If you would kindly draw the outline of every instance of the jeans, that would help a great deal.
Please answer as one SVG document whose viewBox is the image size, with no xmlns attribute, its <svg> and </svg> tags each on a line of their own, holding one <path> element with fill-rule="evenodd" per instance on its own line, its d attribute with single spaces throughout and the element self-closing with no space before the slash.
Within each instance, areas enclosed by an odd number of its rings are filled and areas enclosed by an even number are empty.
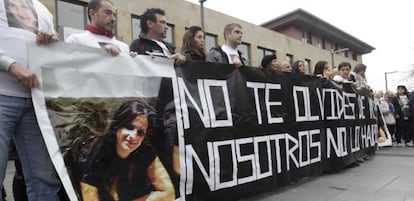
<svg viewBox="0 0 414 201">
<path fill-rule="evenodd" d="M 59 200 L 57 194 L 60 189 L 60 183 L 52 163 L 49 156 L 35 116 L 32 100 L 27 98 L 23 98 L 0 95 L 0 188 L 2 188 L 8 161 L 8 152 L 10 140 L 13 139 L 22 164 L 27 191 L 28 201 L 55 201 Z"/>
</svg>

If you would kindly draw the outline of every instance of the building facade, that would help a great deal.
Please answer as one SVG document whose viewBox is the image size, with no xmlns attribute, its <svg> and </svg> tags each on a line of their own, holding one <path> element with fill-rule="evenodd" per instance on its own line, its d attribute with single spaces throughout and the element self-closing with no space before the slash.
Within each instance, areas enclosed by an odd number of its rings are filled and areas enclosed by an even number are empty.
<svg viewBox="0 0 414 201">
<path fill-rule="evenodd" d="M 295 60 L 302 60 L 306 61 L 308 73 L 311 73 L 314 65 L 317 61 L 322 60 L 331 61 L 332 55 L 327 44 L 324 49 L 314 45 L 316 41 L 311 43 L 302 40 L 300 33 L 301 29 L 296 26 L 283 30 L 272 30 L 272 26 L 261 26 L 255 25 L 210 9 L 204 9 L 205 26 L 206 36 L 206 47 L 209 49 L 224 42 L 223 33 L 223 29 L 225 25 L 233 22 L 241 24 L 243 28 L 243 43 L 239 48 L 249 61 L 249 65 L 254 66 L 259 66 L 263 56 L 269 54 L 276 54 L 279 60 L 287 60 L 291 62 Z M 111 0 L 117 8 L 117 17 L 116 34 L 117 38 L 129 44 L 139 35 L 140 29 L 140 23 L 139 16 L 148 8 L 160 8 L 166 11 L 166 16 L 169 27 L 166 40 L 172 43 L 177 47 L 180 48 L 182 44 L 182 38 L 187 27 L 194 25 L 200 25 L 200 6 L 183 0 Z M 55 17 L 56 30 L 58 30 L 62 38 L 66 37 L 71 33 L 83 30 L 88 22 L 87 15 L 87 0 L 40 0 L 51 12 Z M 346 61 L 354 65 L 362 62 L 361 55 L 368 52 L 359 51 L 357 57 L 350 57 L 343 54 L 335 54 L 334 58 L 337 63 Z M 289 30 L 293 30 L 293 34 L 289 34 Z M 311 36 L 312 40 L 316 40 L 316 37 Z M 347 43 L 341 43 L 341 45 L 347 45 Z M 318 32 L 311 32 L 315 34 Z"/>
<path fill-rule="evenodd" d="M 371 46 L 347 33 L 311 14 L 302 9 L 298 9 L 269 21 L 262 24 L 262 26 L 278 32 L 321 49 L 325 50 L 331 54 L 331 65 L 335 67 L 334 58 L 337 55 L 362 63 L 362 55 L 370 52 L 375 49 Z"/>
</svg>

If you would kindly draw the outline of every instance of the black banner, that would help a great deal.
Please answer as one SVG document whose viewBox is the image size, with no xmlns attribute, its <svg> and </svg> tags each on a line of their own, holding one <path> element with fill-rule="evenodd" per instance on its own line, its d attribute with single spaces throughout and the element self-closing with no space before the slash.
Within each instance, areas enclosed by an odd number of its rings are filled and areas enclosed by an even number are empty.
<svg viewBox="0 0 414 201">
<path fill-rule="evenodd" d="M 285 185 L 304 177 L 319 174 L 324 171 L 337 170 L 356 161 L 359 156 L 374 151 L 378 131 L 373 108 L 374 103 L 370 91 L 357 91 L 349 84 L 339 85 L 329 80 L 283 72 L 258 68 L 244 67 L 237 69 L 227 65 L 207 63 L 189 63 L 180 69 L 176 67 L 184 132 L 185 150 L 185 179 L 182 179 L 181 185 L 185 185 L 186 200 L 228 200 L 249 196 Z"/>
<path fill-rule="evenodd" d="M 373 153 L 377 144 L 378 127 L 375 120 L 373 99 L 369 91 L 357 91 L 349 84 L 340 85 L 331 81 L 310 76 L 250 67 L 235 68 L 229 65 L 201 62 L 187 62 L 183 67 L 174 67 L 172 60 L 157 57 L 139 56 L 133 58 L 125 54 L 110 58 L 104 50 L 61 43 L 57 43 L 47 48 L 35 45 L 33 41 L 29 52 L 30 64 L 41 81 L 41 88 L 33 90 L 33 100 L 40 128 L 56 170 L 71 201 L 80 200 L 161 200 L 165 201 L 180 200 L 198 201 L 209 200 L 235 200 L 262 192 L 269 191 L 311 175 L 317 175 L 324 171 L 338 170 L 354 162 L 364 154 Z M 51 55 L 47 61 L 38 55 Z"/>
</svg>

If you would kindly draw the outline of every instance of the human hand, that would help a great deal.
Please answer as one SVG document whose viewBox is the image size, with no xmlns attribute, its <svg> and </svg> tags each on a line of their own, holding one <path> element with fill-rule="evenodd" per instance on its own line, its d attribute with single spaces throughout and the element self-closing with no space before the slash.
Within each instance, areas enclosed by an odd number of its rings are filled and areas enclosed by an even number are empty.
<svg viewBox="0 0 414 201">
<path fill-rule="evenodd" d="M 135 57 L 138 55 L 137 52 L 131 51 L 129 54 L 130 56 L 134 58 Z"/>
<path fill-rule="evenodd" d="M 29 88 L 38 87 L 39 85 L 39 81 L 35 73 L 34 73 L 29 69 L 17 63 L 13 63 L 10 67 L 8 72 L 14 77 L 17 79 L 20 84 L 24 86 Z"/>
<path fill-rule="evenodd" d="M 58 41 L 59 40 L 58 36 L 55 32 L 51 33 L 44 31 L 39 31 L 37 34 L 36 41 L 37 45 L 43 45 Z"/>
<path fill-rule="evenodd" d="M 235 56 L 233 59 L 233 63 L 236 68 L 240 68 L 242 65 L 242 63 L 240 59 L 238 58 L 240 57 Z"/>
<path fill-rule="evenodd" d="M 186 61 L 186 57 L 183 55 L 179 53 L 177 53 L 175 54 L 170 56 L 169 58 L 171 58 L 175 60 L 175 64 L 180 65 L 184 64 Z"/>
<path fill-rule="evenodd" d="M 111 44 L 106 44 L 102 46 L 105 50 L 113 56 L 115 56 L 119 55 L 120 51 L 121 50 L 117 47 Z"/>
</svg>

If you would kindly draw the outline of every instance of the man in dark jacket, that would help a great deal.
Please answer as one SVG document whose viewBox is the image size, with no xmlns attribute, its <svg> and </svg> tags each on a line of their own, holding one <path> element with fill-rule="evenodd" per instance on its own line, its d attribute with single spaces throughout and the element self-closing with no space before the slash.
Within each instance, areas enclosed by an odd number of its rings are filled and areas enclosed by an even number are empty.
<svg viewBox="0 0 414 201">
<path fill-rule="evenodd" d="M 135 39 L 130 46 L 130 50 L 139 54 L 144 55 L 148 55 L 165 57 L 174 59 L 176 64 L 179 65 L 183 64 L 186 60 L 185 56 L 179 53 L 175 53 L 175 47 L 171 44 L 163 40 L 166 36 L 168 28 L 167 23 L 165 16 L 165 11 L 159 8 L 153 8 L 145 10 L 147 11 L 142 15 L 140 20 L 141 32 L 138 39 Z"/>
<path fill-rule="evenodd" d="M 243 57 L 241 52 L 236 48 L 241 44 L 242 40 L 242 28 L 240 24 L 232 23 L 225 26 L 224 31 L 224 35 L 225 43 L 221 46 L 213 47 L 209 52 L 207 56 L 206 61 L 212 62 L 230 64 L 234 64 L 236 68 L 241 66 L 246 64 L 246 59 Z"/>
</svg>

